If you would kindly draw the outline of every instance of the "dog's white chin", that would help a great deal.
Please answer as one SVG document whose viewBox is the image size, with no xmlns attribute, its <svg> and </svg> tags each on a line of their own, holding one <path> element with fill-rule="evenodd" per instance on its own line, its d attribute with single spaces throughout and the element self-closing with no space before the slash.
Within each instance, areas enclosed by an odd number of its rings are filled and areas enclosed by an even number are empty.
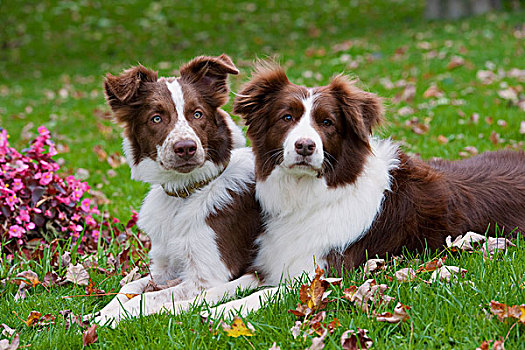
<svg viewBox="0 0 525 350">
<path fill-rule="evenodd" d="M 298 177 L 308 176 L 312 176 L 316 177 L 320 174 L 321 170 L 309 165 L 303 165 L 293 164 L 291 165 L 283 165 L 282 164 L 281 169 L 287 173 Z"/>
</svg>

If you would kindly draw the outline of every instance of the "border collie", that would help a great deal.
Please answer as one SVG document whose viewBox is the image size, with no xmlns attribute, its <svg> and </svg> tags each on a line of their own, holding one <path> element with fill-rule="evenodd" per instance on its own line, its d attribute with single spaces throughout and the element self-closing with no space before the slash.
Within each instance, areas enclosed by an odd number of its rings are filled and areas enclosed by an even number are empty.
<svg viewBox="0 0 525 350">
<path fill-rule="evenodd" d="M 382 140 L 371 136 L 373 129 L 381 124 L 383 112 L 381 100 L 374 94 L 360 90 L 355 83 L 342 75 L 336 76 L 327 86 L 308 88 L 290 83 L 283 69 L 270 64 L 262 64 L 234 100 L 234 113 L 243 116 L 248 126 L 247 135 L 251 139 L 255 156 L 256 194 L 263 214 L 264 232 L 256 239 L 257 251 L 252 272 L 223 286 L 208 290 L 204 299 L 213 302 L 225 294 L 233 296 L 236 289 L 264 285 L 277 285 L 282 280 L 292 280 L 304 272 L 313 273 L 315 264 L 338 275 L 365 262 L 370 257 L 401 253 L 403 248 L 416 252 L 426 248 L 437 249 L 443 246 L 448 235 L 455 237 L 468 231 L 494 233 L 496 224 L 509 236 L 525 231 L 525 153 L 509 151 L 488 152 L 462 161 L 425 161 L 405 155 L 390 139 Z M 214 310 L 218 314 L 235 309 L 244 314 L 260 307 L 265 293 L 270 296 L 278 292 L 275 287 L 219 306 Z M 188 308 L 188 301 L 165 304 L 165 309 L 174 312 Z"/>
<path fill-rule="evenodd" d="M 140 65 L 129 69 L 118 76 L 107 74 L 104 84 L 107 101 L 117 122 L 123 126 L 123 146 L 133 179 L 151 184 L 151 189 L 144 201 L 139 214 L 138 226 L 150 237 L 152 246 L 149 254 L 151 262 L 151 275 L 123 286 L 121 293 L 142 294 L 150 280 L 161 285 L 171 280 L 181 280 L 177 286 L 158 292 L 149 292 L 131 299 L 120 293 L 102 310 L 97 322 L 103 322 L 126 315 L 137 315 L 143 301 L 142 314 L 156 313 L 162 304 L 170 300 L 192 298 L 203 289 L 223 284 L 244 274 L 253 257 L 253 243 L 260 229 L 260 214 L 258 205 L 254 198 L 254 160 L 250 149 L 245 147 L 245 138 L 228 114 L 219 108 L 228 101 L 227 74 L 239 74 L 230 58 L 224 54 L 218 57 L 198 57 L 180 68 L 180 77 L 158 78 L 156 73 Z"/>
</svg>

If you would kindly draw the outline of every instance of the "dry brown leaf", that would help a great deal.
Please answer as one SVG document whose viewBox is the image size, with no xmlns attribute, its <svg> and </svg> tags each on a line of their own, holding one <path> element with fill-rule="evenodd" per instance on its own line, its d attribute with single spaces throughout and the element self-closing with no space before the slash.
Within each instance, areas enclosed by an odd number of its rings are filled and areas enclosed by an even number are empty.
<svg viewBox="0 0 525 350">
<path fill-rule="evenodd" d="M 448 139 L 448 138 L 443 135 L 439 135 L 437 138 L 438 143 L 443 144 L 447 144 L 449 140 Z"/>
<path fill-rule="evenodd" d="M 398 302 L 395 308 L 393 313 L 387 312 L 379 314 L 375 314 L 376 320 L 380 322 L 397 323 L 407 320 L 409 317 L 407 310 L 410 310 L 411 307 L 402 304 L 402 303 Z"/>
<path fill-rule="evenodd" d="M 418 268 L 417 273 L 426 272 L 432 272 L 439 268 L 443 265 L 447 258 L 447 256 L 443 256 L 445 257 L 435 259 L 426 263 L 426 264 Z"/>
<path fill-rule="evenodd" d="M 324 349 L 325 343 L 324 345 L 324 340 L 328 332 L 325 330 L 323 334 L 319 337 L 313 338 L 312 341 L 312 345 L 306 350 L 320 350 Z"/>
<path fill-rule="evenodd" d="M 488 238 L 487 242 L 482 245 L 481 250 L 482 251 L 484 256 L 489 257 L 493 255 L 495 253 L 499 251 L 504 251 L 508 247 L 514 247 L 516 246 L 512 242 L 505 238 L 501 238 L 489 237 Z"/>
<path fill-rule="evenodd" d="M 463 236 L 459 235 L 453 242 L 450 235 L 446 239 L 447 248 L 451 248 L 452 251 L 461 250 L 472 251 L 476 247 L 477 247 L 485 242 L 486 237 L 477 233 L 470 231 Z"/>
<path fill-rule="evenodd" d="M 433 84 L 423 93 L 423 97 L 426 98 L 434 97 L 437 98 L 443 97 L 444 95 L 443 91 L 438 88 L 435 84 Z"/>
<path fill-rule="evenodd" d="M 395 276 L 397 281 L 402 282 L 410 282 L 417 278 L 416 272 L 411 268 L 404 268 L 397 271 L 396 270 Z"/>
<path fill-rule="evenodd" d="M 77 265 L 70 265 L 67 269 L 66 273 L 65 280 L 71 282 L 75 284 L 84 286 L 88 286 L 89 282 L 89 275 L 82 264 L 78 263 Z"/>
<path fill-rule="evenodd" d="M 131 271 L 127 273 L 125 277 L 122 278 L 119 283 L 121 287 L 129 283 L 139 279 L 141 278 L 141 276 L 139 272 L 139 267 L 137 266 L 135 266 Z"/>
<path fill-rule="evenodd" d="M 57 274 L 53 271 L 50 271 L 46 273 L 43 280 L 43 284 L 48 288 L 54 286 L 57 282 L 59 278 Z"/>
<path fill-rule="evenodd" d="M 463 57 L 457 56 L 453 56 L 447 66 L 447 69 L 451 70 L 452 69 L 462 66 L 465 64 L 465 61 Z"/>
<path fill-rule="evenodd" d="M 376 306 L 383 304 L 386 304 L 393 300 L 393 298 L 389 296 L 383 295 L 384 291 L 389 288 L 386 284 L 382 284 L 378 285 L 374 279 L 369 279 L 360 286 L 350 295 L 344 292 L 344 298 L 354 302 L 356 306 L 360 307 L 363 312 L 368 313 L 370 305 L 367 303 L 370 301 Z"/>
<path fill-rule="evenodd" d="M 467 270 L 454 266 L 453 266 L 444 265 L 434 271 L 430 278 L 430 282 L 434 282 L 438 280 L 444 280 L 448 282 L 449 282 L 459 274 L 463 277 L 464 277 L 467 271 Z"/>
<path fill-rule="evenodd" d="M 16 331 L 5 324 L 1 324 L 0 327 L 2 327 L 2 332 L 1 334 L 7 337 L 11 337 L 15 332 Z"/>
<path fill-rule="evenodd" d="M 509 306 L 505 304 L 492 300 L 490 303 L 490 310 L 492 314 L 496 315 L 499 321 L 503 322 L 509 318 L 514 319 L 521 323 L 525 325 L 525 304 Z"/>
<path fill-rule="evenodd" d="M 25 285 L 29 287 L 34 287 L 40 283 L 38 276 L 36 273 L 30 270 L 28 270 L 17 274 L 15 279 L 14 282 L 19 285 Z"/>
<path fill-rule="evenodd" d="M 84 347 L 88 346 L 98 341 L 98 335 L 96 331 L 97 325 L 93 323 L 82 335 L 82 343 Z"/>
<path fill-rule="evenodd" d="M 402 92 L 396 95 L 393 99 L 393 103 L 398 103 L 403 101 L 407 102 L 411 102 L 413 99 L 416 93 L 416 86 L 413 84 L 407 84 Z"/>
<path fill-rule="evenodd" d="M 28 327 L 33 326 L 39 321 L 41 317 L 41 313 L 33 310 L 34 311 L 31 311 L 27 318 L 25 322 Z"/>
<path fill-rule="evenodd" d="M 372 346 L 373 342 L 367 335 L 368 331 L 369 330 L 357 328 L 357 333 L 353 330 L 348 330 L 343 333 L 340 340 L 342 350 L 368 349 Z"/>
<path fill-rule="evenodd" d="M 103 149 L 101 145 L 96 145 L 92 147 L 93 152 L 97 155 L 97 157 L 100 162 L 104 162 L 108 157 L 107 152 Z"/>
<path fill-rule="evenodd" d="M 492 144 L 496 145 L 500 142 L 500 138 L 499 134 L 494 131 L 492 131 L 489 137 L 489 141 L 490 140 Z"/>
<path fill-rule="evenodd" d="M 385 268 L 386 263 L 384 259 L 370 259 L 365 263 L 364 272 L 365 270 L 365 275 L 374 274 L 378 273 L 379 272 Z"/>
<path fill-rule="evenodd" d="M 0 340 L 0 350 L 17 350 L 19 347 L 20 341 L 19 336 L 20 335 L 16 334 L 11 343 L 8 339 L 4 339 Z"/>
</svg>

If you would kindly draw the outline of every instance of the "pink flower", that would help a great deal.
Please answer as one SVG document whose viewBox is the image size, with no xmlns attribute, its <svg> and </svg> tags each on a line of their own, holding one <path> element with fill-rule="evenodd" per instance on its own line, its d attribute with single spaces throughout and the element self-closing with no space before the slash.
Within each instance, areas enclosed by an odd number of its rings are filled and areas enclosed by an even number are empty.
<svg viewBox="0 0 525 350">
<path fill-rule="evenodd" d="M 14 179 L 12 188 L 13 188 L 14 191 L 18 191 L 24 188 L 24 185 L 20 178 L 19 180 L 18 178 L 16 179 Z"/>
<path fill-rule="evenodd" d="M 94 239 L 95 243 L 98 243 L 100 232 L 97 230 L 93 230 L 91 234 Z"/>
<path fill-rule="evenodd" d="M 74 202 L 78 202 L 84 193 L 84 191 L 78 188 L 73 191 L 71 198 Z"/>
<path fill-rule="evenodd" d="M 18 203 L 18 200 L 16 196 L 15 195 L 11 195 L 5 199 L 6 203 L 10 208 L 11 212 L 12 211 L 14 210 L 14 206 Z"/>
<path fill-rule="evenodd" d="M 24 228 L 17 225 L 12 225 L 10 228 L 9 232 L 9 236 L 12 238 L 21 238 L 24 233 L 26 232 Z"/>
<path fill-rule="evenodd" d="M 25 227 L 28 230 L 33 230 L 35 228 L 35 224 L 32 222 L 30 222 L 26 224 Z"/>
<path fill-rule="evenodd" d="M 20 212 L 19 217 L 21 221 L 29 222 L 30 221 L 30 217 L 28 211 L 22 209 L 21 211 L 20 209 Z"/>
<path fill-rule="evenodd" d="M 48 185 L 53 179 L 53 173 L 51 172 L 46 172 L 41 175 L 39 183 L 42 185 Z"/>
<path fill-rule="evenodd" d="M 48 155 L 51 157 L 55 156 L 57 153 L 58 155 L 58 153 L 54 145 L 52 144 L 50 145 L 49 146 Z"/>
<path fill-rule="evenodd" d="M 97 223 L 93 218 L 92 216 L 87 216 L 85 219 L 87 225 L 91 227 L 95 227 L 97 224 Z"/>
<path fill-rule="evenodd" d="M 66 217 L 66 216 L 63 212 L 59 212 L 58 217 L 60 220 L 64 220 Z"/>
<path fill-rule="evenodd" d="M 90 206 L 91 200 L 89 198 L 85 198 L 87 199 L 82 200 L 81 205 L 81 209 L 85 212 L 89 212 L 90 210 Z"/>
<path fill-rule="evenodd" d="M 44 126 L 40 126 L 37 130 L 38 130 L 39 134 L 43 136 L 49 136 L 50 134 L 49 130 Z"/>
<path fill-rule="evenodd" d="M 75 227 L 74 225 L 74 230 L 78 232 L 79 232 L 83 231 L 83 227 L 80 225 L 76 225 Z"/>
<path fill-rule="evenodd" d="M 100 215 L 100 212 L 97 206 L 95 204 L 91 210 L 91 213 L 96 215 Z"/>
<path fill-rule="evenodd" d="M 51 209 L 50 211 L 49 209 L 45 211 L 44 215 L 49 218 L 51 218 L 53 216 L 53 212 L 52 214 Z"/>
<path fill-rule="evenodd" d="M 64 204 L 69 205 L 71 203 L 71 199 L 68 197 L 57 197 L 58 201 Z"/>
<path fill-rule="evenodd" d="M 81 216 L 76 213 L 71 217 L 72 222 L 73 221 L 79 221 L 81 218 Z"/>
</svg>

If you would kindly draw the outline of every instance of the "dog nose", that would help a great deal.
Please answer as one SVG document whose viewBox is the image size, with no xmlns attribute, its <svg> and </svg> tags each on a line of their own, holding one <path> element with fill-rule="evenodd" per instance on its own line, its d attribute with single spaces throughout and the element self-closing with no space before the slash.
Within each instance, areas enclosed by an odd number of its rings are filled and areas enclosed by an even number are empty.
<svg viewBox="0 0 525 350">
<path fill-rule="evenodd" d="M 297 154 L 304 156 L 311 156 L 314 152 L 316 148 L 315 142 L 310 139 L 306 139 L 302 138 L 304 139 L 300 139 L 295 142 L 295 149 Z"/>
<path fill-rule="evenodd" d="M 176 154 L 176 155 L 185 160 L 188 160 L 192 158 L 195 154 L 197 149 L 197 145 L 195 141 L 191 140 L 183 140 L 175 143 L 173 147 Z"/>
</svg>

